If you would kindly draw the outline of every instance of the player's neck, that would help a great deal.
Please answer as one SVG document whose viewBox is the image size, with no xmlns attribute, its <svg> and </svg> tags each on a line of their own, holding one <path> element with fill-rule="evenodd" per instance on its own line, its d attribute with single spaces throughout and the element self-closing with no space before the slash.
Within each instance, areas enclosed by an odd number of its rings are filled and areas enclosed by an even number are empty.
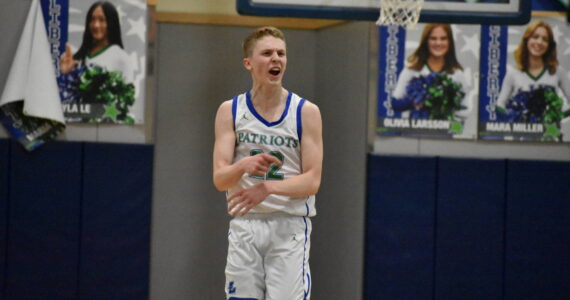
<svg viewBox="0 0 570 300">
<path fill-rule="evenodd" d="M 274 122 L 279 120 L 282 115 L 285 108 L 285 103 L 287 98 L 288 92 L 284 88 L 280 87 L 279 89 L 252 89 L 251 94 L 251 100 L 253 105 L 255 109 L 263 118 L 269 122 Z"/>
<path fill-rule="evenodd" d="M 262 108 L 272 107 L 276 107 L 285 102 L 287 96 L 287 92 L 281 85 L 269 86 L 258 85 L 254 85 L 251 91 L 251 99 L 254 106 Z"/>
</svg>

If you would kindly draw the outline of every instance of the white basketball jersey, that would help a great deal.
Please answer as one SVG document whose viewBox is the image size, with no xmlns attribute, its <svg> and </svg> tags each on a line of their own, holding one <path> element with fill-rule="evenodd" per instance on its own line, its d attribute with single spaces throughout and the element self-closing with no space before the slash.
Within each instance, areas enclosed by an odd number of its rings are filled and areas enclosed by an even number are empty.
<svg viewBox="0 0 570 300">
<path fill-rule="evenodd" d="M 245 157 L 261 153 L 265 153 L 276 157 L 282 161 L 282 167 L 275 165 L 263 176 L 256 176 L 248 174 L 243 175 L 237 186 L 231 188 L 228 192 L 230 194 L 241 189 L 249 187 L 266 180 L 284 180 L 302 173 L 301 154 L 302 131 L 301 110 L 305 100 L 293 93 L 289 92 L 284 111 L 280 119 L 274 122 L 269 122 L 257 113 L 251 101 L 250 92 L 236 96 L 233 100 L 232 109 L 236 139 L 236 145 L 233 162 L 238 161 Z M 316 215 L 315 204 L 315 196 L 295 198 L 275 194 L 271 194 L 248 213 L 272 213 L 279 212 L 301 216 L 312 216 Z"/>
</svg>

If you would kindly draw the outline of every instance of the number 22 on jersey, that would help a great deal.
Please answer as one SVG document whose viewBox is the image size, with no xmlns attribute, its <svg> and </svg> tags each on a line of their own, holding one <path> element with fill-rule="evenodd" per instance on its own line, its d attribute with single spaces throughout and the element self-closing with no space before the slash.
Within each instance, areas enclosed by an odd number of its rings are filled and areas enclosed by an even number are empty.
<svg viewBox="0 0 570 300">
<path fill-rule="evenodd" d="M 279 172 L 281 168 L 281 166 L 277 165 L 273 165 L 268 171 L 265 175 L 261 176 L 255 175 L 249 175 L 250 177 L 263 180 L 283 180 L 284 178 L 284 174 Z M 282 153 L 278 151 L 272 151 L 268 154 L 275 157 L 281 161 L 281 163 L 284 163 L 284 157 Z M 254 149 L 250 151 L 250 156 L 253 156 L 259 154 L 264 153 L 264 151 L 260 149 Z"/>
</svg>

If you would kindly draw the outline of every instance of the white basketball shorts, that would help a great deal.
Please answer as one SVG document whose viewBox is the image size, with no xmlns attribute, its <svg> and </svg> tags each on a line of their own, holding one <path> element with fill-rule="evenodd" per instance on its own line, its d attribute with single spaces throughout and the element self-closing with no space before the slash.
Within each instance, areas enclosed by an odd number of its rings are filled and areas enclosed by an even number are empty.
<svg viewBox="0 0 570 300">
<path fill-rule="evenodd" d="M 226 278 L 225 291 L 227 300 L 310 300 L 311 279 L 309 265 L 310 236 L 312 229 L 312 224 L 308 217 L 295 216 L 282 214 L 247 214 L 246 216 L 233 218 L 230 222 L 228 238 L 229 243 L 227 261 L 225 272 Z"/>
</svg>

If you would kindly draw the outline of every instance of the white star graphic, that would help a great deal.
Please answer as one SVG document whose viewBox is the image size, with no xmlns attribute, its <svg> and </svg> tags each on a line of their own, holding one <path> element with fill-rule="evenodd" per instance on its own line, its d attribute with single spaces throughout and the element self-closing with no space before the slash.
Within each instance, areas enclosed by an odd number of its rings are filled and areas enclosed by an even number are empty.
<svg viewBox="0 0 570 300">
<path fill-rule="evenodd" d="M 523 34 L 521 32 L 523 31 L 520 31 L 525 29 L 521 28 L 525 26 L 509 26 L 507 31 L 509 36 L 514 35 L 519 35 Z"/>
<path fill-rule="evenodd" d="M 570 54 L 570 46 L 569 48 L 570 42 L 570 38 L 564 38 L 565 42 L 566 42 L 566 46 L 564 48 L 566 49 L 562 55 L 565 56 L 569 54 Z"/>
<path fill-rule="evenodd" d="M 141 56 L 139 59 L 138 63 L 140 67 L 139 69 L 140 69 L 137 73 L 135 77 L 135 82 L 142 83 L 143 83 L 144 86 L 144 81 L 146 74 L 146 58 L 145 56 Z"/>
<path fill-rule="evenodd" d="M 407 40 L 405 44 L 405 49 L 410 52 L 413 52 L 419 45 L 419 41 L 415 40 Z"/>
<path fill-rule="evenodd" d="M 136 52 L 132 52 L 128 54 L 129 58 L 129 64 L 132 66 L 133 74 L 137 74 L 140 68 L 139 65 L 139 60 L 138 55 Z"/>
<path fill-rule="evenodd" d="M 142 15 L 140 18 L 136 20 L 128 19 L 128 23 L 130 24 L 130 27 L 126 35 L 134 35 L 138 36 L 140 40 L 144 42 L 145 40 L 146 27 L 145 20 L 145 19 Z"/>
<path fill-rule="evenodd" d="M 478 51 L 480 50 L 480 38 L 477 33 L 472 35 L 472 36 L 463 35 L 462 37 L 465 43 L 460 52 L 470 52 L 476 57 L 480 56 L 479 55 Z"/>
<path fill-rule="evenodd" d="M 77 14 L 81 14 L 84 12 L 79 9 L 71 6 L 70 6 L 68 11 L 69 15 Z"/>
<path fill-rule="evenodd" d="M 141 80 L 145 78 L 140 74 L 138 72 L 134 77 L 134 82 L 133 80 L 135 87 L 135 94 L 137 98 L 140 97 L 142 91 L 145 86 L 143 81 Z"/>
<path fill-rule="evenodd" d="M 470 90 L 470 86 L 471 88 L 474 77 L 473 79 L 473 71 L 471 68 L 467 67 L 466 67 L 464 71 L 465 78 L 465 82 L 464 91 L 466 90 Z"/>
<path fill-rule="evenodd" d="M 554 40 L 556 41 L 560 41 L 561 37 L 565 34 L 559 29 L 559 26 L 552 26 L 553 36 L 554 34 Z"/>
<path fill-rule="evenodd" d="M 144 0 L 122 0 L 125 2 L 130 5 L 134 6 L 140 9 L 146 9 L 146 1 Z"/>
<path fill-rule="evenodd" d="M 453 24 L 454 25 L 451 25 L 452 30 L 454 37 L 454 39 L 457 39 L 458 36 L 463 35 L 461 34 L 462 32 L 461 27 L 458 26 Z"/>
<path fill-rule="evenodd" d="M 123 5 L 122 4 L 118 4 L 114 7 L 116 7 L 120 20 L 121 26 L 124 26 L 125 22 L 124 22 L 128 17 L 128 16 L 127 12 L 123 9 Z"/>
<path fill-rule="evenodd" d="M 85 29 L 83 25 L 71 24 L 69 24 L 68 27 L 68 32 L 71 33 L 79 33 L 83 34 L 84 29 Z"/>
</svg>

